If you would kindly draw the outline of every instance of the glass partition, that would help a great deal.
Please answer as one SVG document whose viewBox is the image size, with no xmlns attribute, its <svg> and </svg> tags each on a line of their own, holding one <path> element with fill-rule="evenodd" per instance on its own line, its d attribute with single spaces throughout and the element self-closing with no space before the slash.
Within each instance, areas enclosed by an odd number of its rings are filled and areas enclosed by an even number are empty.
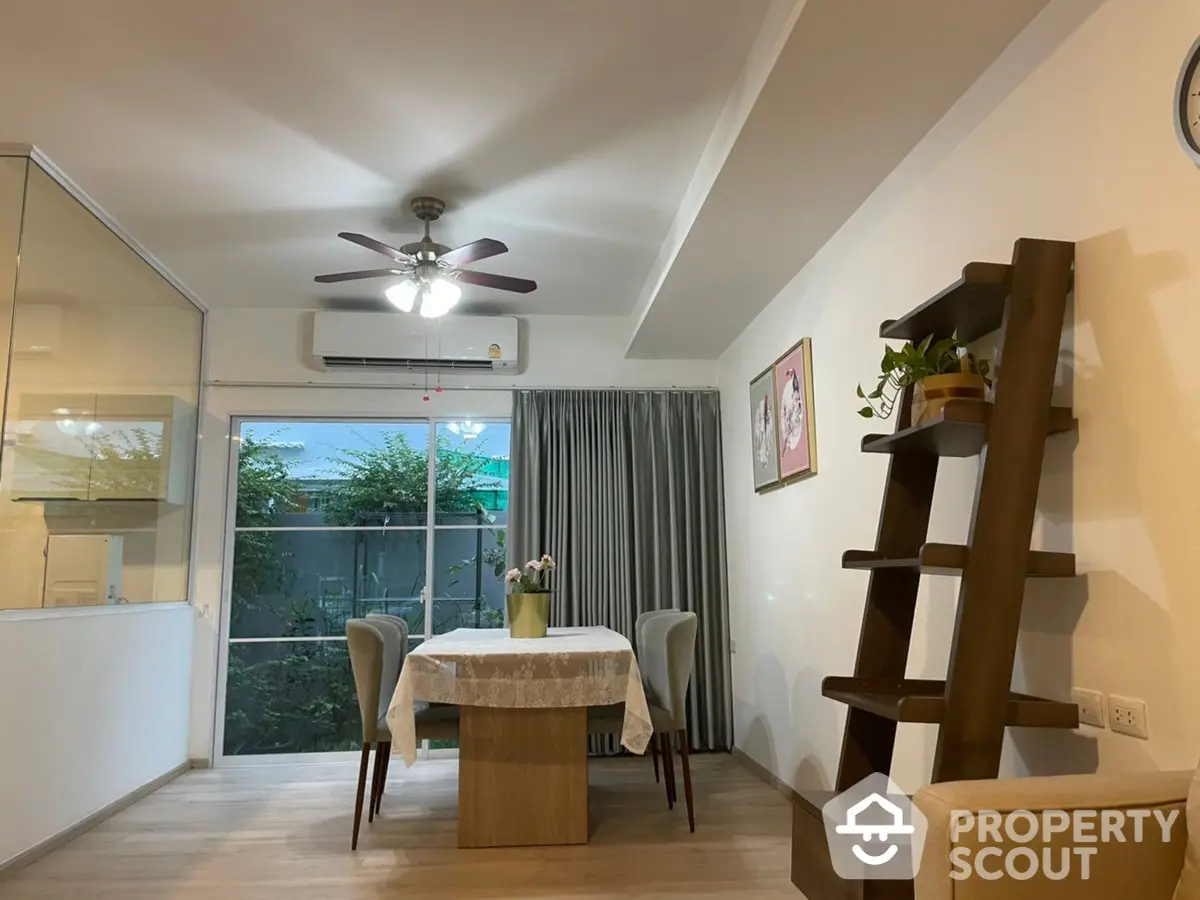
<svg viewBox="0 0 1200 900">
<path fill-rule="evenodd" d="M 9 328 L 0 302 L 0 324 L 9 343 L 0 464 L 0 569 L 7 577 L 0 608 L 36 608 L 186 600 L 201 364 L 202 313 L 120 238 L 33 161 L 5 157 L 0 168 L 0 280 L 14 268 L 13 290 Z M 20 164 L 24 186 L 18 198 L 19 249 L 3 245 L 12 201 L 7 163 Z"/>
</svg>

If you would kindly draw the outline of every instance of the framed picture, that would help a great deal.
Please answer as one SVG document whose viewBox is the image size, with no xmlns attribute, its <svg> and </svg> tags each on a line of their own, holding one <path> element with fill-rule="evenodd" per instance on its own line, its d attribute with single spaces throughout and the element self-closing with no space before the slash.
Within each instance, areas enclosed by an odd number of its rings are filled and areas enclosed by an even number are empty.
<svg viewBox="0 0 1200 900">
<path fill-rule="evenodd" d="M 780 479 L 779 458 L 777 441 L 774 368 L 773 364 L 750 382 L 750 415 L 753 482 L 755 491 L 759 492 L 778 484 Z"/>
<path fill-rule="evenodd" d="M 777 434 L 776 438 L 779 456 L 778 473 L 780 481 L 784 482 L 813 474 L 817 472 L 812 376 L 811 339 L 803 338 L 774 363 L 773 372 Z"/>
</svg>

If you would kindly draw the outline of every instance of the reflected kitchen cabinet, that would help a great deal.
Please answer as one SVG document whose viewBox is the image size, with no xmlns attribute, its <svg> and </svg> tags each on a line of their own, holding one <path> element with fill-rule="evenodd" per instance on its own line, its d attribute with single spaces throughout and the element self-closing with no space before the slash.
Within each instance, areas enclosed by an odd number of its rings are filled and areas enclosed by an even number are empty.
<svg viewBox="0 0 1200 900">
<path fill-rule="evenodd" d="M 137 500 L 186 504 L 195 449 L 194 435 L 196 416 L 193 408 L 176 397 L 165 395 L 77 395 L 26 394 L 20 397 L 14 431 L 13 499 L 35 501 L 67 500 L 88 501 Z"/>
</svg>

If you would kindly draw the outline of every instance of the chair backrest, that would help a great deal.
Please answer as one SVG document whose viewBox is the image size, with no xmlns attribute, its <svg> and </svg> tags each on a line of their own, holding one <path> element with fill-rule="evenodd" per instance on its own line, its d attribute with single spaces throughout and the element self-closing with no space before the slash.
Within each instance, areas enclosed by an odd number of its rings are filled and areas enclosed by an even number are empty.
<svg viewBox="0 0 1200 900">
<path fill-rule="evenodd" d="M 640 613 L 635 622 L 634 648 L 635 652 L 639 652 L 643 643 L 643 635 L 645 623 L 657 616 L 667 613 L 678 612 L 678 610 L 672 609 L 656 609 Z"/>
<path fill-rule="evenodd" d="M 391 623 L 395 625 L 403 631 L 406 639 L 406 641 L 409 633 L 409 626 L 407 621 L 403 617 L 391 614 L 379 613 L 370 613 L 365 617 L 370 620 L 383 620 Z"/>
<path fill-rule="evenodd" d="M 382 614 L 371 614 L 366 617 L 368 621 L 377 626 L 381 633 L 384 641 L 384 659 L 381 674 L 380 718 L 384 715 L 389 705 L 401 672 L 408 647 L 408 639 L 407 624 L 395 617 Z"/>
<path fill-rule="evenodd" d="M 362 724 L 364 743 L 375 743 L 379 720 L 386 712 L 399 672 L 394 626 L 377 620 L 351 619 L 346 622 L 346 634 Z"/>
<path fill-rule="evenodd" d="M 681 730 L 686 727 L 686 695 L 694 665 L 695 649 L 698 621 L 695 613 L 670 610 L 648 618 L 643 624 L 639 642 L 638 657 L 650 701 L 667 712 L 675 729 Z"/>
</svg>

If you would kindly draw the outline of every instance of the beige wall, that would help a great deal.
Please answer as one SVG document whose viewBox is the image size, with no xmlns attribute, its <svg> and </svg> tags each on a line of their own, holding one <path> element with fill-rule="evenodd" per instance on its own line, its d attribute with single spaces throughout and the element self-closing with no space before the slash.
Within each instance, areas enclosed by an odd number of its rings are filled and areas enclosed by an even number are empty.
<svg viewBox="0 0 1200 900">
<path fill-rule="evenodd" d="M 1016 686 L 1064 700 L 1073 684 L 1146 700 L 1152 740 L 1144 742 L 1089 728 L 1076 733 L 1010 732 L 1003 768 L 1008 773 L 1185 767 L 1200 753 L 1200 613 L 1193 566 L 1200 541 L 1200 404 L 1194 374 L 1200 319 L 1200 172 L 1180 150 L 1171 126 L 1172 93 L 1182 59 L 1200 29 L 1200 7 L 1190 0 L 1056 0 L 837 236 L 770 305 L 721 359 L 730 555 L 737 745 L 797 786 L 829 785 L 836 772 L 845 708 L 819 696 L 822 675 L 852 673 L 867 576 L 839 569 L 843 549 L 872 547 L 887 459 L 858 453 L 860 435 L 879 428 L 857 417 L 854 387 L 879 371 L 878 322 L 901 314 L 952 281 L 967 260 L 1009 260 L 1014 239 L 1023 235 L 1077 241 L 1077 290 L 1063 345 L 1058 399 L 1072 404 L 1081 422 L 1077 437 L 1052 438 L 1047 451 L 1034 547 L 1075 552 L 1082 575 L 1077 581 L 1030 584 L 1017 662 Z M 755 497 L 751 485 L 747 382 L 793 341 L 813 336 L 819 476 L 780 491 Z M 924 578 L 909 677 L 944 678 L 957 592 L 955 579 Z M 965 541 L 977 460 L 943 461 L 929 540 Z M 902 726 L 894 770 L 899 784 L 911 790 L 927 781 L 936 731 L 928 726 Z"/>
</svg>

